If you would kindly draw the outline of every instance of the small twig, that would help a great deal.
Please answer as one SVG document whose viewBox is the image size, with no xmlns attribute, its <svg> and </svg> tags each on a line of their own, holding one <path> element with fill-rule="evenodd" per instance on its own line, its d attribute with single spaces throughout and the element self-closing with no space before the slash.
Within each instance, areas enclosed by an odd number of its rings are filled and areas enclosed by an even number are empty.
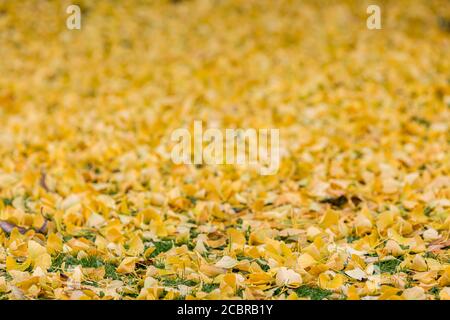
<svg viewBox="0 0 450 320">
<path fill-rule="evenodd" d="M 47 233 L 47 227 L 48 221 L 46 218 L 43 224 L 40 228 L 36 230 L 36 232 L 44 234 Z"/>
<path fill-rule="evenodd" d="M 40 180 L 40 185 L 46 192 L 50 192 L 50 190 L 47 185 L 46 182 L 46 173 L 42 171 L 41 173 Z"/>
<path fill-rule="evenodd" d="M 28 229 L 23 227 L 21 227 L 7 221 L 0 221 L 0 228 L 9 235 L 13 230 L 15 228 L 17 228 L 20 233 L 24 234 L 30 230 L 34 230 L 38 233 L 45 234 L 47 233 L 47 230 L 48 220 L 45 220 L 43 224 L 39 229 L 33 228 Z"/>
<path fill-rule="evenodd" d="M 0 221 L 0 228 L 5 232 L 9 234 L 13 231 L 14 228 L 17 228 L 20 233 L 23 234 L 27 232 L 28 230 L 25 228 L 21 227 L 9 222 L 5 221 Z"/>
</svg>

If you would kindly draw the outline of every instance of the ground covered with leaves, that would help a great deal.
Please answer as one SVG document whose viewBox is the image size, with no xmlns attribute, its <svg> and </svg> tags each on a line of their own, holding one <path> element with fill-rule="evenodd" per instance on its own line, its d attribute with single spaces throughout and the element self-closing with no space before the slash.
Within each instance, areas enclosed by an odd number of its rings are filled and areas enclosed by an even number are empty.
<svg viewBox="0 0 450 320">
<path fill-rule="evenodd" d="M 205 1 L 126 1 L 77 1 L 82 11 L 82 30 L 67 30 L 65 10 L 70 1 L 2 1 L 0 10 L 0 299 L 450 299 L 450 86 L 450 35 L 442 21 L 450 11 L 448 0 L 381 1 L 382 30 L 366 29 L 366 1 Z M 223 128 L 280 128 L 282 159 L 278 174 L 264 177 L 251 168 L 226 165 L 175 165 L 170 158 L 170 133 L 177 128 L 190 126 L 194 120 L 203 120 L 205 125 Z"/>
</svg>

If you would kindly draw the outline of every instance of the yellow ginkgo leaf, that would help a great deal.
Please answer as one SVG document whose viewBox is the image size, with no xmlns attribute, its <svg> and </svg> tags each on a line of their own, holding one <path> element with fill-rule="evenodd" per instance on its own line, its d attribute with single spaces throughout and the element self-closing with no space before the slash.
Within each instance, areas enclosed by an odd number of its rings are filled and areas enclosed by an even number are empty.
<svg viewBox="0 0 450 320">
<path fill-rule="evenodd" d="M 24 271 L 30 267 L 31 263 L 31 259 L 29 258 L 24 262 L 21 264 L 16 262 L 16 261 L 13 257 L 9 256 L 6 259 L 6 269 L 8 272 L 13 270 Z"/>
<path fill-rule="evenodd" d="M 62 252 L 63 248 L 63 243 L 62 241 L 56 234 L 52 233 L 48 235 L 47 242 L 47 249 L 48 253 L 52 255 L 57 253 Z"/>
<path fill-rule="evenodd" d="M 126 257 L 126 259 L 125 257 L 117 268 L 117 272 L 120 273 L 130 273 L 134 271 L 135 269 L 136 262 L 140 259 L 136 257 Z"/>
<path fill-rule="evenodd" d="M 140 236 L 138 235 L 136 235 L 129 241 L 128 246 L 129 244 L 129 248 L 127 251 L 128 254 L 132 256 L 137 256 L 141 255 L 144 251 L 145 248 Z"/>
<path fill-rule="evenodd" d="M 224 256 L 217 262 L 216 262 L 215 266 L 219 268 L 230 269 L 237 265 L 238 261 L 235 259 L 229 256 Z"/>
<path fill-rule="evenodd" d="M 302 278 L 300 274 L 291 269 L 288 269 L 284 267 L 282 267 L 277 271 L 276 278 L 276 284 L 279 286 L 298 287 L 300 286 L 302 282 Z"/>
<path fill-rule="evenodd" d="M 244 234 L 236 229 L 231 228 L 227 230 L 227 234 L 232 244 L 243 245 L 247 242 L 246 241 Z"/>
<path fill-rule="evenodd" d="M 34 267 L 41 267 L 42 269 L 46 269 L 50 267 L 51 265 L 51 256 L 47 253 L 47 249 L 46 248 L 35 241 L 34 240 L 30 240 L 29 242 L 28 240 L 28 255 L 30 260 Z"/>
<path fill-rule="evenodd" d="M 415 287 L 409 288 L 403 291 L 402 296 L 403 297 L 408 300 L 425 300 L 426 298 L 425 292 L 423 288 L 417 286 Z"/>
<path fill-rule="evenodd" d="M 388 299 L 392 296 L 397 294 L 397 293 L 401 291 L 400 289 L 394 287 L 383 285 L 385 286 L 381 286 L 381 294 L 378 298 L 378 300 L 384 300 Z"/>
<path fill-rule="evenodd" d="M 320 226 L 325 229 L 328 228 L 332 227 L 336 227 L 338 226 L 339 218 L 339 214 L 335 211 L 331 209 L 328 209 L 322 219 L 320 223 Z"/>
<path fill-rule="evenodd" d="M 319 286 L 323 289 L 335 291 L 339 289 L 344 283 L 345 278 L 340 274 L 335 274 L 333 275 L 327 272 L 323 272 L 325 273 L 320 274 L 318 279 L 319 281 Z"/>
<path fill-rule="evenodd" d="M 411 267 L 413 270 L 420 271 L 426 271 L 428 268 L 427 264 L 425 260 L 421 255 L 417 254 L 416 254 L 413 259 L 412 262 Z"/>
<path fill-rule="evenodd" d="M 360 300 L 360 296 L 359 296 L 357 288 L 353 285 L 349 287 L 347 291 L 347 300 Z"/>
<path fill-rule="evenodd" d="M 300 255 L 297 261 L 299 267 L 304 269 L 309 267 L 317 263 L 315 259 L 309 254 L 308 253 L 304 253 Z"/>
<path fill-rule="evenodd" d="M 448 286 L 450 285 L 450 266 L 447 266 L 444 270 L 441 276 L 438 281 L 438 284 L 443 287 Z"/>
<path fill-rule="evenodd" d="M 439 298 L 442 300 L 450 300 L 450 287 L 446 287 L 442 289 L 439 293 Z"/>
</svg>

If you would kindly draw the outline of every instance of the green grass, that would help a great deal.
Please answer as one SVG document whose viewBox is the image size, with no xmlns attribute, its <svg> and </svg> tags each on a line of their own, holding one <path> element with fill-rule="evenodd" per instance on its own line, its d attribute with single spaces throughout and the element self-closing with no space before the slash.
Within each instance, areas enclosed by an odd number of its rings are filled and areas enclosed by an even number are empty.
<svg viewBox="0 0 450 320">
<path fill-rule="evenodd" d="M 439 260 L 439 256 L 433 253 L 434 252 L 429 252 L 429 251 L 425 253 L 423 257 L 425 258 L 429 258 L 437 260 Z"/>
<path fill-rule="evenodd" d="M 248 257 L 246 257 L 246 256 L 242 254 L 238 254 L 236 257 L 237 261 L 247 260 L 252 261 L 253 259 L 254 258 Z"/>
<path fill-rule="evenodd" d="M 88 256 L 88 257 L 80 259 L 79 262 L 80 262 L 82 267 L 87 268 L 98 268 L 104 265 L 104 264 L 103 260 L 97 257 L 93 256 Z"/>
<path fill-rule="evenodd" d="M 64 263 L 66 268 L 69 267 L 74 267 L 80 264 L 84 268 L 98 268 L 104 266 L 105 268 L 105 277 L 115 280 L 120 279 L 116 272 L 116 266 L 109 262 L 107 262 L 100 258 L 95 256 L 90 256 L 79 260 L 76 258 L 70 255 L 59 254 L 59 255 L 52 259 L 52 264 L 50 268 L 50 272 L 55 272 L 62 269 L 62 264 Z"/>
<path fill-rule="evenodd" d="M 267 272 L 270 268 L 270 267 L 264 259 L 256 259 L 256 261 L 263 271 Z"/>
<path fill-rule="evenodd" d="M 198 199 L 195 197 L 191 196 L 187 196 L 187 198 L 191 203 L 192 204 L 195 206 L 197 202 Z"/>
<path fill-rule="evenodd" d="M 381 261 L 374 264 L 379 267 L 381 273 L 387 273 L 392 274 L 396 273 L 397 269 L 399 265 L 402 261 L 398 259 L 393 259 L 389 260 Z"/>
<path fill-rule="evenodd" d="M 326 290 L 316 287 L 312 287 L 305 285 L 304 285 L 296 289 L 296 294 L 300 297 L 308 297 L 313 300 L 322 300 L 326 298 L 332 294 L 332 291 Z"/>
<path fill-rule="evenodd" d="M 179 285 L 194 286 L 197 284 L 194 280 L 189 280 L 176 277 L 178 278 L 167 278 L 162 280 L 163 285 L 171 287 L 175 287 Z"/>
<path fill-rule="evenodd" d="M 109 263 L 106 263 L 105 266 L 105 277 L 108 278 L 115 280 L 118 280 L 119 278 L 118 274 L 117 276 L 116 268 L 113 264 Z"/>
<path fill-rule="evenodd" d="M 360 237 L 355 235 L 348 235 L 346 239 L 348 243 L 353 243 L 355 241 L 360 239 Z"/>
<path fill-rule="evenodd" d="M 429 126 L 430 128 L 431 123 L 427 120 L 423 118 L 416 116 L 414 116 L 410 119 L 413 121 L 419 124 L 428 128 Z"/>
<path fill-rule="evenodd" d="M 161 240 L 163 241 L 153 242 L 155 249 L 150 256 L 150 258 L 153 258 L 157 256 L 161 253 L 169 251 L 173 246 L 174 244 L 172 240 Z"/>
<path fill-rule="evenodd" d="M 426 206 L 423 211 L 424 215 L 428 217 L 430 217 L 431 214 L 434 209 L 432 207 Z"/>
<path fill-rule="evenodd" d="M 207 283 L 203 284 L 202 289 L 203 292 L 209 293 L 218 288 L 219 288 L 219 284 L 211 283 L 205 284 Z"/>
<path fill-rule="evenodd" d="M 440 300 L 439 294 L 441 289 L 439 287 L 435 286 L 436 287 L 432 287 L 429 292 L 435 296 L 435 299 Z"/>
<path fill-rule="evenodd" d="M 11 198 L 12 199 L 8 198 L 3 198 L 1 199 L 4 205 L 7 206 L 11 206 L 13 202 L 13 199 Z"/>
<path fill-rule="evenodd" d="M 247 257 L 241 254 L 240 254 L 236 256 L 236 259 L 239 261 L 246 260 L 251 261 L 255 261 L 261 268 L 263 270 L 266 272 L 270 269 L 270 266 L 268 265 L 266 260 L 262 259 L 256 259 L 249 257 Z"/>
<path fill-rule="evenodd" d="M 93 231 L 89 230 L 82 230 L 81 232 L 77 234 L 77 237 L 82 237 L 93 242 L 95 242 L 96 238 L 97 235 Z"/>
<path fill-rule="evenodd" d="M 95 287 L 99 287 L 99 284 L 97 282 L 93 281 L 85 280 L 87 281 L 84 281 L 80 282 L 84 285 L 94 286 Z"/>
<path fill-rule="evenodd" d="M 196 237 L 200 234 L 199 231 L 196 230 L 192 228 L 190 230 L 190 239 L 193 239 L 198 238 Z"/>
<path fill-rule="evenodd" d="M 157 260 L 154 262 L 154 266 L 159 269 L 165 269 L 165 264 L 163 260 Z"/>
</svg>

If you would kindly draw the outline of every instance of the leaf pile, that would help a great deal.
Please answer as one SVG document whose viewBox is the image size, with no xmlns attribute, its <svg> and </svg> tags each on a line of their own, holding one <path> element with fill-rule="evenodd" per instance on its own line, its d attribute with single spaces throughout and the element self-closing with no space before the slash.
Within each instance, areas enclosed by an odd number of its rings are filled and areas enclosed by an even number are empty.
<svg viewBox="0 0 450 320">
<path fill-rule="evenodd" d="M 0 264 L 0 299 L 450 299 L 450 59 L 450 37 L 437 22 L 436 12 L 450 12 L 448 0 L 382 1 L 382 30 L 367 30 L 365 2 L 349 1 L 230 0 L 154 1 L 79 1 L 82 13 L 82 30 L 66 30 L 66 1 L 4 1 L 0 3 Z M 242 166 L 176 165 L 170 160 L 172 130 L 192 126 L 194 120 L 202 120 L 205 127 L 232 128 L 280 128 L 282 157 L 279 173 L 261 177 L 255 168 Z"/>
</svg>

